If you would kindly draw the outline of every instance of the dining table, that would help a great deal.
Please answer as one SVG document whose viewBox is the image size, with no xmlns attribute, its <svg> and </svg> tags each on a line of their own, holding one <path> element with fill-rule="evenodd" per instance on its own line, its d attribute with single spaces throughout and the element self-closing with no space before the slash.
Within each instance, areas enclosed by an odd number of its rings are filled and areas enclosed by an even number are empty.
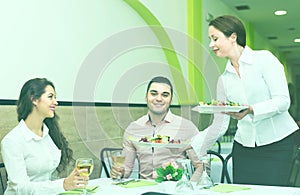
<svg viewBox="0 0 300 195">
<path fill-rule="evenodd" d="M 133 181 L 132 183 L 133 185 L 122 184 L 117 186 L 115 181 L 110 178 L 97 178 L 89 181 L 89 186 L 99 186 L 97 190 L 93 192 L 93 195 L 140 195 L 145 194 L 154 195 L 155 193 L 153 192 L 164 194 L 186 194 L 196 194 L 205 195 L 203 194 L 212 195 L 219 195 L 223 194 L 230 195 L 300 195 L 300 188 L 296 187 L 267 186 L 262 185 L 230 184 L 218 184 L 208 189 L 204 189 L 198 190 L 196 187 L 196 183 L 192 183 L 195 188 L 193 192 L 185 193 L 184 192 L 180 193 L 175 191 L 176 182 L 165 182 L 157 183 L 151 180 L 135 180 L 129 179 L 122 181 Z M 145 185 L 136 185 L 137 183 L 143 184 Z M 148 193 L 152 191 L 153 193 Z"/>
</svg>

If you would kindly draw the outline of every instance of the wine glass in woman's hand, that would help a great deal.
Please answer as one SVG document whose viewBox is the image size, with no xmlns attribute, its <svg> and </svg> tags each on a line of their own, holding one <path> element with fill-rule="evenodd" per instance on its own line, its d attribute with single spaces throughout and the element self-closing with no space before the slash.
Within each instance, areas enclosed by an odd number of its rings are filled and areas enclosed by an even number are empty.
<svg viewBox="0 0 300 195">
<path fill-rule="evenodd" d="M 94 168 L 94 166 L 93 159 L 89 158 L 80 158 L 76 160 L 76 168 L 79 170 L 83 169 L 87 169 L 87 172 L 84 172 L 80 173 L 80 176 L 89 176 L 92 172 Z M 91 194 L 87 192 L 86 187 L 85 189 L 84 187 L 82 195 L 83 194 L 84 195 Z"/>
</svg>

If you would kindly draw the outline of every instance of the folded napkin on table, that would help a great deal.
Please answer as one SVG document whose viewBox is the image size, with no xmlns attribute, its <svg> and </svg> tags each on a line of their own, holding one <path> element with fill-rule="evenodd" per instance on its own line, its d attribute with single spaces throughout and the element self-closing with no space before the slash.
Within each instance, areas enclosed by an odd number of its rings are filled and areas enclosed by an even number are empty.
<svg viewBox="0 0 300 195">
<path fill-rule="evenodd" d="M 125 184 L 124 185 L 120 184 L 118 186 L 126 188 L 133 188 L 137 187 L 150 186 L 157 185 L 158 183 L 154 181 L 140 180 L 135 180 L 137 181 L 129 182 Z"/>
<path fill-rule="evenodd" d="M 75 194 L 81 194 L 83 190 L 82 188 L 78 188 L 76 189 L 70 190 L 60 193 L 60 195 Z M 87 192 L 94 193 L 96 193 L 98 191 L 99 187 L 100 186 L 87 186 L 86 188 Z"/>
<path fill-rule="evenodd" d="M 248 187 L 236 185 L 228 184 L 220 184 L 215 186 L 209 189 L 213 190 L 212 191 L 224 193 L 239 191 L 244 190 L 250 190 L 250 188 Z"/>
</svg>

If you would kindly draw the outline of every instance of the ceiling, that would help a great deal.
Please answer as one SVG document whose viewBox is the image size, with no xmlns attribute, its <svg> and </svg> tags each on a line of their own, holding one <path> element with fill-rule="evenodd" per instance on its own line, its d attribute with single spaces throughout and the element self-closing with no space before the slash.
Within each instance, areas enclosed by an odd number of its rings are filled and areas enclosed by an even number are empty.
<svg viewBox="0 0 300 195">
<path fill-rule="evenodd" d="M 286 58 L 286 66 L 300 66 L 300 43 L 295 43 L 294 40 L 296 38 L 300 38 L 300 0 L 222 0 L 222 2 L 236 12 L 239 17 L 251 23 L 256 31 L 263 37 L 269 40 L 271 44 L 278 48 L 282 55 Z M 274 11 L 279 9 L 283 9 L 289 12 L 288 14 L 283 16 L 278 16 L 274 15 Z M 250 9 L 238 10 L 235 6 L 248 6 Z"/>
</svg>

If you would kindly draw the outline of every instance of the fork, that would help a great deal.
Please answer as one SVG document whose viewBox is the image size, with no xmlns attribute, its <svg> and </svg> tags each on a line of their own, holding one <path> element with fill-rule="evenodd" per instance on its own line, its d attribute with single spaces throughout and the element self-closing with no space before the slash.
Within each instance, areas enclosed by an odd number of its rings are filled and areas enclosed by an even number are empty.
<svg viewBox="0 0 300 195">
<path fill-rule="evenodd" d="M 94 187 L 90 189 L 85 189 L 89 192 L 91 192 L 98 188 L 100 186 L 94 186 Z M 76 189 L 71 190 L 73 191 L 81 191 L 84 189 L 80 188 L 76 188 Z"/>
<path fill-rule="evenodd" d="M 129 183 L 138 182 L 141 180 L 131 179 L 133 180 L 129 180 L 124 182 L 115 183 L 115 185 L 127 185 Z"/>
</svg>

